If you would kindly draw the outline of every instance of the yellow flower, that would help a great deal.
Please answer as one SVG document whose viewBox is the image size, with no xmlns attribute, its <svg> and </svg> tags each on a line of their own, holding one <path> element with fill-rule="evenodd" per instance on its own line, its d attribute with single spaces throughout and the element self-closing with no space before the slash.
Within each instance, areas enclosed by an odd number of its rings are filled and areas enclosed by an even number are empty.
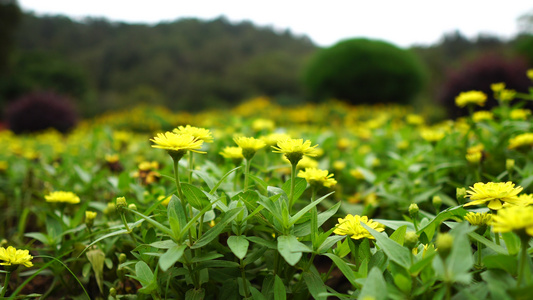
<svg viewBox="0 0 533 300">
<path fill-rule="evenodd" d="M 106 154 L 105 157 L 106 162 L 111 163 L 117 163 L 119 160 L 119 155 L 117 154 Z"/>
<path fill-rule="evenodd" d="M 367 216 L 363 216 L 355 215 L 348 214 L 344 219 L 340 218 L 338 220 L 338 224 L 336 228 L 333 232 L 338 235 L 347 235 L 354 239 L 360 239 L 364 238 L 375 239 L 361 224 L 362 222 L 371 228 L 379 232 L 385 231 L 381 223 L 375 222 L 371 219 L 369 220 Z"/>
<path fill-rule="evenodd" d="M 467 149 L 467 153 L 471 153 L 482 152 L 484 149 L 484 145 L 482 144 L 478 144 L 473 146 L 472 146 Z"/>
<path fill-rule="evenodd" d="M 429 129 L 425 129 L 420 132 L 421 137 L 425 140 L 432 143 L 435 143 L 441 140 L 445 137 L 445 133 L 442 131 Z"/>
<path fill-rule="evenodd" d="M 487 182 L 489 183 L 476 183 L 467 191 L 468 195 L 466 197 L 470 197 L 470 202 L 463 205 L 468 206 L 483 204 L 487 203 L 488 208 L 492 210 L 500 210 L 505 202 L 513 204 L 518 201 L 518 194 L 524 189 L 521 187 L 514 188 L 515 184 L 511 182 L 501 183 Z"/>
<path fill-rule="evenodd" d="M 514 99 L 517 91 L 513 90 L 503 89 L 505 90 L 500 91 L 498 95 L 497 96 L 498 99 L 502 101 L 510 101 Z"/>
<path fill-rule="evenodd" d="M 195 127 L 188 125 L 184 126 L 180 126 L 172 131 L 176 134 L 188 134 L 194 136 L 196 139 L 201 140 L 206 143 L 212 143 L 213 141 L 212 133 L 208 129 Z"/>
<path fill-rule="evenodd" d="M 272 146 L 274 153 L 280 153 L 284 154 L 287 159 L 294 165 L 298 163 L 302 158 L 304 156 L 308 156 L 313 157 L 317 156 L 316 148 L 318 145 L 311 146 L 311 141 L 307 140 L 304 143 L 303 139 L 287 139 L 278 141 L 277 148 L 276 146 Z"/>
<path fill-rule="evenodd" d="M 496 93 L 501 91 L 505 89 L 505 83 L 501 82 L 499 83 L 494 83 L 490 85 L 492 91 Z"/>
<path fill-rule="evenodd" d="M 306 179 L 309 184 L 313 186 L 317 186 L 322 185 L 329 188 L 336 185 L 337 181 L 333 178 L 334 174 L 328 174 L 328 170 L 322 170 L 315 168 L 306 168 L 305 171 L 299 170 L 298 177 Z"/>
<path fill-rule="evenodd" d="M 206 153 L 198 150 L 202 148 L 203 140 L 197 138 L 190 134 L 178 134 L 171 132 L 167 132 L 165 133 L 158 133 L 151 141 L 155 143 L 152 147 L 166 150 L 173 159 L 177 161 L 181 159 L 186 153 L 188 151 L 200 153 Z"/>
<path fill-rule="evenodd" d="M 483 213 L 468 212 L 464 218 L 467 221 L 472 225 L 482 226 L 490 224 L 492 216 L 493 215 L 487 212 Z"/>
<path fill-rule="evenodd" d="M 171 196 L 164 197 L 166 196 L 162 195 L 158 197 L 157 200 L 159 202 L 163 205 L 165 206 L 169 206 L 168 205 L 171 199 Z"/>
<path fill-rule="evenodd" d="M 511 206 L 498 211 L 497 215 L 493 215 L 491 224 L 493 231 L 498 233 L 503 233 L 512 231 L 516 233 L 520 236 L 525 236 L 526 234 L 533 237 L 533 207 L 529 206 Z"/>
<path fill-rule="evenodd" d="M 467 153 L 465 157 L 466 157 L 467 161 L 472 164 L 476 165 L 480 163 L 482 158 L 482 152 L 473 152 L 471 153 Z"/>
<path fill-rule="evenodd" d="M 480 122 L 494 119 L 494 116 L 492 112 L 488 111 L 476 111 L 478 112 L 474 112 L 472 116 L 474 122 Z"/>
<path fill-rule="evenodd" d="M 91 221 L 95 219 L 97 215 L 97 212 L 90 211 L 86 211 L 85 213 L 85 217 L 86 221 Z"/>
<path fill-rule="evenodd" d="M 529 79 L 533 80 L 533 69 L 528 69 L 530 70 L 527 70 L 526 74 Z"/>
<path fill-rule="evenodd" d="M 234 140 L 237 145 L 242 148 L 243 156 L 248 160 L 252 159 L 256 152 L 266 146 L 265 142 L 259 139 L 255 139 L 254 137 L 235 137 Z"/>
<path fill-rule="evenodd" d="M 510 118 L 514 120 L 526 120 L 529 115 L 531 115 L 531 110 L 527 109 L 515 109 L 510 112 Z"/>
<path fill-rule="evenodd" d="M 406 118 L 406 122 L 411 125 L 416 125 L 414 126 L 422 125 L 426 122 L 425 121 L 423 117 L 419 115 L 415 114 L 408 114 Z"/>
<path fill-rule="evenodd" d="M 17 265 L 21 264 L 27 267 L 33 267 L 33 263 L 30 261 L 34 258 L 30 255 L 28 250 L 20 250 L 10 246 L 8 248 L 0 247 L 0 260 L 4 261 L 0 265 Z"/>
<path fill-rule="evenodd" d="M 342 151 L 347 149 L 351 145 L 351 141 L 349 139 L 345 138 L 340 138 L 337 142 L 337 148 Z"/>
<path fill-rule="evenodd" d="M 46 202 L 56 202 L 65 203 L 76 204 L 80 202 L 80 198 L 75 194 L 71 192 L 59 191 L 55 191 L 57 192 L 52 192 L 48 195 L 45 196 Z"/>
<path fill-rule="evenodd" d="M 238 147 L 232 147 L 226 146 L 219 154 L 226 158 L 231 159 L 232 161 L 235 165 L 239 165 L 242 161 L 244 158 L 242 148 Z"/>
<path fill-rule="evenodd" d="M 533 146 L 533 133 L 524 133 L 510 139 L 508 149 L 514 149 L 529 146 L 529 147 Z"/>
<path fill-rule="evenodd" d="M 528 206 L 533 205 L 533 194 L 522 194 L 518 196 L 518 200 L 515 204 L 519 206 Z M 511 206 L 509 205 L 505 204 L 504 207 Z"/>
<path fill-rule="evenodd" d="M 9 165 L 7 161 L 0 161 L 0 172 L 3 172 L 7 170 Z"/>
<path fill-rule="evenodd" d="M 284 133 L 272 133 L 265 136 L 261 136 L 260 139 L 264 141 L 267 145 L 272 146 L 276 145 L 280 140 L 290 139 L 290 137 L 288 134 Z"/>
<path fill-rule="evenodd" d="M 332 165 L 335 170 L 340 171 L 344 169 L 345 169 L 346 165 L 346 162 L 341 160 L 337 160 L 333 162 L 333 165 Z"/>
<path fill-rule="evenodd" d="M 275 125 L 274 121 L 266 119 L 257 119 L 252 122 L 252 129 L 255 131 L 267 130 L 268 131 L 274 130 L 275 126 Z"/>
<path fill-rule="evenodd" d="M 358 168 L 356 169 L 354 169 L 350 170 L 350 175 L 357 179 L 363 180 L 364 178 L 365 180 L 365 177 L 362 171 Z"/>
<path fill-rule="evenodd" d="M 455 98 L 455 102 L 458 107 L 464 107 L 470 104 L 476 104 L 474 105 L 484 106 L 485 103 L 487 99 L 487 95 L 480 91 L 471 90 L 473 91 L 462 92 Z"/>
</svg>

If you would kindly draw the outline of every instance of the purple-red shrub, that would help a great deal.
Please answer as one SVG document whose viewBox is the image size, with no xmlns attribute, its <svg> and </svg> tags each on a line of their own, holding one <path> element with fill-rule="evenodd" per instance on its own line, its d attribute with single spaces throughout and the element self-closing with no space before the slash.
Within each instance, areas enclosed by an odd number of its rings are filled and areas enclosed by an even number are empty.
<svg viewBox="0 0 533 300">
<path fill-rule="evenodd" d="M 6 120 L 9 129 L 16 133 L 26 133 L 44 130 L 50 128 L 54 128 L 63 133 L 67 132 L 77 124 L 78 116 L 75 108 L 71 101 L 65 97 L 52 92 L 34 92 L 22 96 L 10 104 L 6 110 Z"/>
</svg>

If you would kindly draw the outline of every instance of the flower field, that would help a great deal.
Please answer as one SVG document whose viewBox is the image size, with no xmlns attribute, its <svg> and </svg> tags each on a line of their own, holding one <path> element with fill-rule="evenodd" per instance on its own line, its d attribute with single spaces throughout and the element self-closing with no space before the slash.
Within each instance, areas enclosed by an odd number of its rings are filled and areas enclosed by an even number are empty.
<svg viewBox="0 0 533 300">
<path fill-rule="evenodd" d="M 458 299 L 531 299 L 533 265 L 531 261 L 533 228 L 533 127 L 530 111 L 524 107 L 533 97 L 505 89 L 504 83 L 491 86 L 499 105 L 483 111 L 487 95 L 471 90 L 458 95 L 456 104 L 464 110 L 466 117 L 433 124 L 404 106 L 351 106 L 338 102 L 283 108 L 264 98 L 256 98 L 230 110 L 212 110 L 194 114 L 174 113 L 160 107 L 140 107 L 127 111 L 110 113 L 85 121 L 66 136 L 52 130 L 32 135 L 15 135 L 7 130 L 1 131 L 0 175 L 2 218 L 0 254 L 2 297 L 56 299 Z"/>
</svg>

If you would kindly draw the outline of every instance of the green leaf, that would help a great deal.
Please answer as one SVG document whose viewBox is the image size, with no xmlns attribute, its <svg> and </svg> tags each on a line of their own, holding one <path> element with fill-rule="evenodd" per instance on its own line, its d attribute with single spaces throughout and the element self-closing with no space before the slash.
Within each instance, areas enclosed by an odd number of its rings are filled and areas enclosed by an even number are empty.
<svg viewBox="0 0 533 300">
<path fill-rule="evenodd" d="M 462 206 L 455 206 L 457 207 L 452 207 L 445 210 L 441 212 L 432 220 L 424 227 L 418 230 L 417 234 L 421 234 L 423 232 L 426 234 L 429 240 L 433 240 L 432 239 L 435 233 L 436 227 L 446 220 L 447 220 L 453 217 L 461 217 L 461 218 L 465 216 L 467 212 Z"/>
<path fill-rule="evenodd" d="M 376 222 L 378 222 L 384 225 L 389 228 L 396 230 L 402 226 L 407 226 L 407 229 L 409 229 L 413 231 L 415 230 L 414 226 L 411 222 L 405 221 L 400 221 L 381 219 L 372 219 Z"/>
<path fill-rule="evenodd" d="M 508 274 L 501 270 L 488 270 L 480 274 L 483 280 L 487 282 L 487 286 L 491 295 L 491 299 L 505 300 L 509 300 L 514 299 L 506 291 L 511 287 L 516 285 L 516 281 Z"/>
<path fill-rule="evenodd" d="M 90 174 L 82 169 L 79 165 L 74 165 L 74 167 L 73 167 L 75 171 L 82 181 L 87 184 L 88 183 L 90 182 L 92 178 Z"/>
<path fill-rule="evenodd" d="M 210 191 L 209 194 L 213 195 L 225 179 L 232 173 L 241 168 L 243 167 L 239 166 L 229 171 L 213 186 Z"/>
<path fill-rule="evenodd" d="M 333 193 L 332 191 L 324 196 L 314 201 L 303 208 L 299 211 L 294 216 L 290 217 L 289 225 L 293 225 L 308 211 L 312 208 L 319 204 L 319 203 Z"/>
<path fill-rule="evenodd" d="M 196 249 L 204 246 L 210 243 L 214 239 L 218 237 L 218 236 L 233 219 L 237 217 L 238 213 L 240 213 L 243 208 L 239 207 L 227 211 L 221 221 L 217 223 L 214 227 L 210 229 L 199 239 L 195 242 L 191 249 Z"/>
<path fill-rule="evenodd" d="M 305 282 L 311 295 L 312 295 L 314 299 L 327 299 L 326 292 L 327 294 L 327 289 L 322 280 L 317 274 L 308 272 L 304 272 L 302 275 Z"/>
<path fill-rule="evenodd" d="M 307 246 L 297 240 L 296 236 L 290 235 L 282 235 L 277 238 L 278 243 L 277 248 L 282 257 L 292 266 L 296 265 L 302 256 L 302 252 L 312 252 Z"/>
<path fill-rule="evenodd" d="M 372 268 L 367 277 L 360 294 L 359 295 L 359 299 L 364 299 L 369 298 L 367 299 L 383 300 L 387 299 L 387 287 L 381 270 L 376 267 Z"/>
<path fill-rule="evenodd" d="M 191 289 L 187 291 L 185 296 L 185 300 L 201 300 L 205 299 L 205 290 L 203 289 Z"/>
<path fill-rule="evenodd" d="M 276 275 L 275 277 L 274 286 L 274 300 L 285 300 L 286 298 L 286 290 L 282 280 Z"/>
<path fill-rule="evenodd" d="M 257 176 L 253 175 L 254 174 L 249 174 L 249 178 L 250 178 L 256 182 L 261 188 L 262 191 L 266 192 L 268 187 L 268 184 L 263 180 Z"/>
<path fill-rule="evenodd" d="M 502 233 L 502 237 L 505 242 L 505 246 L 507 247 L 509 255 L 515 255 L 519 252 L 520 248 L 520 240 L 517 235 L 511 232 L 505 232 L 507 233 Z"/>
<path fill-rule="evenodd" d="M 192 172 L 203 180 L 207 185 L 210 190 L 211 190 L 214 188 L 215 184 L 213 179 L 210 174 L 204 171 L 198 170 L 193 170 Z"/>
<path fill-rule="evenodd" d="M 407 227 L 408 226 L 404 225 L 400 227 L 392 234 L 391 233 L 390 239 L 391 239 L 399 244 L 403 246 L 405 236 L 407 228 Z"/>
<path fill-rule="evenodd" d="M 502 246 L 498 245 L 482 236 L 474 232 L 470 232 L 468 235 L 473 239 L 480 242 L 492 250 L 500 254 L 502 254 L 507 255 L 508 253 Z"/>
<path fill-rule="evenodd" d="M 299 198 L 303 193 L 307 187 L 307 182 L 304 178 L 296 177 L 295 180 L 295 184 L 293 198 L 294 196 L 294 201 L 298 200 Z M 291 179 L 289 179 L 283 184 L 282 188 L 288 196 L 290 193 Z"/>
<path fill-rule="evenodd" d="M 517 274 L 517 267 L 518 263 L 517 258 L 512 256 L 506 255 L 493 255 L 491 256 L 487 256 L 483 258 L 483 264 L 489 269 L 501 269 L 514 276 Z"/>
<path fill-rule="evenodd" d="M 254 236 L 247 236 L 246 239 L 256 244 L 257 244 L 268 247 L 270 249 L 277 249 L 277 243 L 274 241 L 270 240 L 266 240 L 262 238 Z"/>
<path fill-rule="evenodd" d="M 330 249 L 331 249 L 332 246 L 343 239 L 347 237 L 345 236 L 334 235 L 326 238 L 324 242 L 318 247 L 317 252 L 318 254 L 322 254 L 323 253 Z"/>
<path fill-rule="evenodd" d="M 86 252 L 86 255 L 91 265 L 94 272 L 98 287 L 101 293 L 104 293 L 104 276 L 103 271 L 104 265 L 105 255 L 103 251 L 99 249 L 95 249 Z"/>
<path fill-rule="evenodd" d="M 155 277 L 149 266 L 144 262 L 142 261 L 138 261 L 140 262 L 136 263 L 135 268 L 136 275 L 134 278 L 138 280 L 143 286 L 144 287 L 138 290 L 138 291 L 146 294 L 150 294 L 153 291 L 157 289 L 157 284 L 155 280 L 154 281 Z"/>
<path fill-rule="evenodd" d="M 421 193 L 414 197 L 413 202 L 419 204 L 419 203 L 427 201 L 432 196 L 440 190 L 442 189 L 442 186 L 438 186 L 434 188 L 433 188 Z"/>
<path fill-rule="evenodd" d="M 170 240 L 159 241 L 151 243 L 150 246 L 159 249 L 169 249 L 177 245 L 174 241 L 169 239 Z"/>
<path fill-rule="evenodd" d="M 341 258 L 331 253 L 326 253 L 324 255 L 330 258 L 335 264 L 343 274 L 350 283 L 354 286 L 356 286 L 356 279 L 355 273 L 349 265 Z"/>
<path fill-rule="evenodd" d="M 469 271 L 474 266 L 474 261 L 469 240 L 467 236 L 468 233 L 474 230 L 474 227 L 470 227 L 466 222 L 462 222 L 449 232 L 454 236 L 453 246 L 450 254 L 446 261 L 446 266 L 453 278 L 457 282 L 461 282 L 466 284 L 470 283 L 472 275 Z"/>
<path fill-rule="evenodd" d="M 243 236 L 230 236 L 227 241 L 227 243 L 230 249 L 239 259 L 243 259 L 246 255 L 248 250 L 249 245 L 249 241 Z"/>
<path fill-rule="evenodd" d="M 159 259 L 159 265 L 162 271 L 165 272 L 179 260 L 182 256 L 186 247 L 186 245 L 175 245 L 167 250 Z"/>
<path fill-rule="evenodd" d="M 411 259 L 410 261 L 411 252 L 406 248 L 400 245 L 384 235 L 376 231 L 362 222 L 361 221 L 361 225 L 365 227 L 374 238 L 375 238 L 378 245 L 385 253 L 389 259 L 395 262 L 406 269 L 408 269 L 410 265 Z"/>
<path fill-rule="evenodd" d="M 178 197 L 174 195 L 172 195 L 167 208 L 167 215 L 169 220 L 169 224 L 172 231 L 172 237 L 177 241 L 179 241 L 182 228 L 186 225 L 186 218 L 185 213 Z"/>
<path fill-rule="evenodd" d="M 201 210 L 207 206 L 211 206 L 211 203 L 207 196 L 206 196 L 202 190 L 195 186 L 187 183 L 181 183 L 182 190 L 185 198 L 186 198 L 188 203 L 193 207 L 199 210 Z"/>
<path fill-rule="evenodd" d="M 127 208 L 128 211 L 132 213 L 137 215 L 164 233 L 170 235 L 168 236 L 173 236 L 173 231 L 169 228 L 156 221 L 145 215 L 135 210 L 132 210 Z"/>
<path fill-rule="evenodd" d="M 193 257 L 193 258 L 191 261 L 191 263 L 197 263 L 207 261 L 211 262 L 211 261 L 221 257 L 223 256 L 222 254 L 215 252 L 210 252 L 208 253 L 202 254 L 198 256 Z"/>
</svg>

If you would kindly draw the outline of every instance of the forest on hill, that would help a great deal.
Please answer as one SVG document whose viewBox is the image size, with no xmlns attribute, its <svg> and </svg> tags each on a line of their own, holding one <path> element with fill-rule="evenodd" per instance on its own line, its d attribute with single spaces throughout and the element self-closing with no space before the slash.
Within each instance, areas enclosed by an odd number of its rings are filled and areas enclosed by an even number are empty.
<svg viewBox="0 0 533 300">
<path fill-rule="evenodd" d="M 307 37 L 268 27 L 259 27 L 248 21 L 236 23 L 221 17 L 213 20 L 183 19 L 151 25 L 143 24 L 129 24 L 94 18 L 74 20 L 64 16 L 37 16 L 29 12 L 23 12 L 17 7 L 8 12 L 5 5 L 0 5 L 0 15 L 3 19 L 0 40 L 5 41 L 0 47 L 0 108 L 23 95 L 34 90 L 51 90 L 74 99 L 82 115 L 90 116 L 112 109 L 119 109 L 142 103 L 165 105 L 174 110 L 198 110 L 213 107 L 230 107 L 252 97 L 268 96 L 283 104 L 296 104 L 304 102 L 310 98 L 302 84 L 302 75 L 309 61 L 320 49 Z M 485 56 L 494 56 L 506 67 L 509 61 L 522 60 L 524 64 L 533 65 L 533 34 L 527 30 L 510 40 L 504 40 L 488 35 L 481 35 L 473 39 L 468 39 L 458 31 L 446 33 L 437 44 L 426 46 L 414 46 L 409 49 L 417 55 L 426 69 L 426 87 L 413 104 L 431 109 L 443 95 L 456 93 L 455 89 L 468 87 L 449 86 L 450 78 L 470 67 L 469 63 Z M 508 79 L 494 76 L 484 81 Z M 481 64 L 495 64 L 493 59 Z"/>
</svg>

